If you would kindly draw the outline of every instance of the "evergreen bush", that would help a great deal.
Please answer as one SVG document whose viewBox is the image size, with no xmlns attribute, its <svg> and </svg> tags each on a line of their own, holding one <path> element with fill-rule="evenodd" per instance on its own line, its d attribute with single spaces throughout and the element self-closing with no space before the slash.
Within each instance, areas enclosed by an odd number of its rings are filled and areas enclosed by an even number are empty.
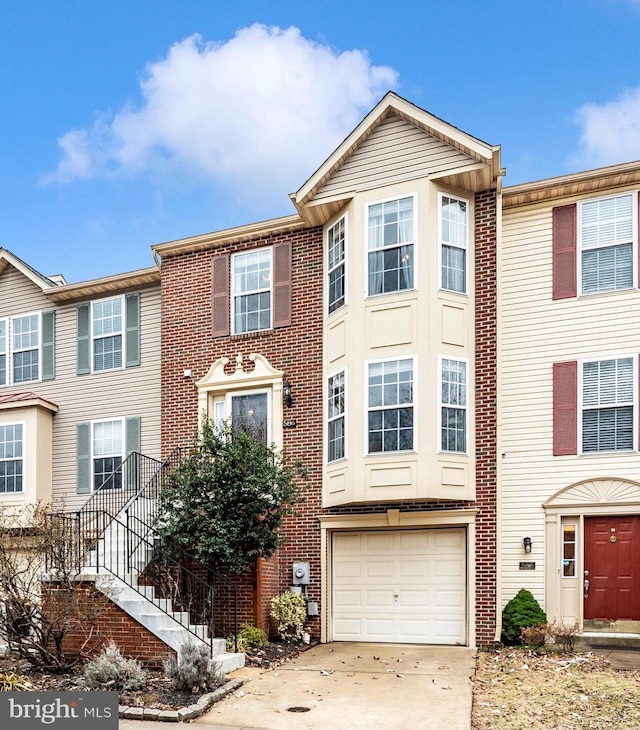
<svg viewBox="0 0 640 730">
<path fill-rule="evenodd" d="M 501 641 L 507 645 L 519 645 L 521 641 L 521 630 L 525 628 L 547 623 L 547 616 L 530 591 L 522 588 L 506 605 L 502 613 L 502 630 Z"/>
</svg>

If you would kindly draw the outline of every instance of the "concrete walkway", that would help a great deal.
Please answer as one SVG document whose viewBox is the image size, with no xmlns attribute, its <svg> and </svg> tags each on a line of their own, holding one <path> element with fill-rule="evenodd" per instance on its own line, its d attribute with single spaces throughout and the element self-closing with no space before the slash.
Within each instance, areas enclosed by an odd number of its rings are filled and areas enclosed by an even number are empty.
<svg viewBox="0 0 640 730">
<path fill-rule="evenodd" d="M 469 730 L 476 651 L 470 648 L 388 644 L 334 643 L 315 647 L 282 666 L 270 671 L 247 668 L 228 675 L 244 679 L 245 683 L 239 690 L 214 706 L 188 727 L 202 730 L 371 730 L 403 730 L 417 726 L 424 730 Z M 120 730 L 167 730 L 167 723 L 120 720 Z"/>
</svg>

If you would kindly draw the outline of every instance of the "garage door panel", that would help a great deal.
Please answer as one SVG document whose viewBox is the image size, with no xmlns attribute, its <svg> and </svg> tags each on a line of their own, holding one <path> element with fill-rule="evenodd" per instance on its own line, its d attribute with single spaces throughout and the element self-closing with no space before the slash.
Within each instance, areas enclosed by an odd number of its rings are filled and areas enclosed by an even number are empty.
<svg viewBox="0 0 640 730">
<path fill-rule="evenodd" d="M 460 528 L 407 530 L 334 534 L 332 542 L 333 552 L 333 640 L 454 644 L 466 642 L 466 532 Z"/>
</svg>

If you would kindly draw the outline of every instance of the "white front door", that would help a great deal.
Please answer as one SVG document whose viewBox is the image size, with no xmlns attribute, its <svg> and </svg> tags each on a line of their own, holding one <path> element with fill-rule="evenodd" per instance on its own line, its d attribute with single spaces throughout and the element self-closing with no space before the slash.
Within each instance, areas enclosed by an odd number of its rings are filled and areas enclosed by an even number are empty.
<svg viewBox="0 0 640 730">
<path fill-rule="evenodd" d="M 332 639 L 338 641 L 358 641 L 447 644 L 466 644 L 466 531 L 462 528 L 344 532 L 334 532 L 332 539 Z"/>
</svg>

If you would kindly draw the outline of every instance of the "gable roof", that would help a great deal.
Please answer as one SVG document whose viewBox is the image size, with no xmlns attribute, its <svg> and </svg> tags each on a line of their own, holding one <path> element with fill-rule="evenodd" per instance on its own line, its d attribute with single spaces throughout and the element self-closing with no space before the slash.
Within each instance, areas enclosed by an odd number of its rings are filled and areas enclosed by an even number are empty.
<svg viewBox="0 0 640 730">
<path fill-rule="evenodd" d="M 420 167 L 420 174 L 465 189 L 476 191 L 489 189 L 495 186 L 498 178 L 503 172 L 500 167 L 500 147 L 490 145 L 449 124 L 389 91 L 385 96 L 305 183 L 297 192 L 289 196 L 301 216 L 313 224 L 322 224 L 336 212 L 355 194 L 358 183 L 352 175 L 351 190 L 347 180 L 335 187 L 334 195 L 329 193 L 328 183 L 340 173 L 383 125 L 395 123 L 397 129 L 406 135 L 408 129 L 419 130 L 449 150 L 449 160 L 441 163 L 439 167 L 427 164 Z M 427 150 L 420 150 L 426 162 L 428 154 Z"/>
<path fill-rule="evenodd" d="M 66 283 L 63 277 L 57 276 L 53 278 L 46 277 L 7 249 L 0 247 L 0 274 L 4 271 L 7 265 L 11 265 L 37 286 L 44 292 L 49 289 L 60 285 L 60 283 Z"/>
</svg>

